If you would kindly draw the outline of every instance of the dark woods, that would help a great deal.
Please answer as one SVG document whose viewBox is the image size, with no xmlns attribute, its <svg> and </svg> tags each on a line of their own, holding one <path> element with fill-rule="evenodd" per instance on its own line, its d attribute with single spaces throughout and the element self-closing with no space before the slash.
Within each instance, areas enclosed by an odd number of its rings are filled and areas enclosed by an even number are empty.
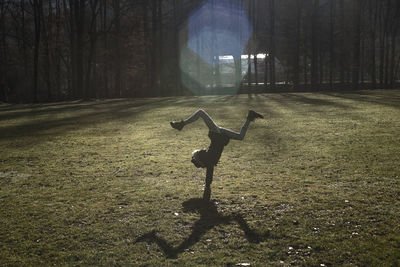
<svg viewBox="0 0 400 267">
<path fill-rule="evenodd" d="M 252 26 L 251 35 L 241 53 L 249 58 L 246 69 L 240 61 L 247 57 L 240 56 L 238 64 L 235 60 L 233 73 L 239 81 L 240 92 L 263 92 L 309 90 L 346 90 L 364 88 L 393 88 L 399 78 L 400 56 L 399 35 L 400 1 L 395 0 L 227 0 L 60 0 L 0 0 L 0 102 L 32 102 L 77 99 L 181 95 L 190 93 L 182 79 L 183 74 L 180 67 L 182 48 L 187 40 L 187 22 L 193 12 L 207 2 L 215 5 L 223 2 L 226 7 L 245 13 Z M 222 86 L 220 64 L 214 62 L 208 72 L 215 93 Z M 198 44 L 201 49 L 205 49 L 211 45 L 199 37 Z M 215 59 L 230 53 L 222 54 L 210 47 Z M 203 65 L 197 62 L 196 72 L 202 71 Z M 236 25 L 239 30 L 242 17 L 238 16 Z M 212 30 L 214 36 L 218 36 L 218 31 Z M 268 56 L 258 58 L 261 53 Z"/>
</svg>

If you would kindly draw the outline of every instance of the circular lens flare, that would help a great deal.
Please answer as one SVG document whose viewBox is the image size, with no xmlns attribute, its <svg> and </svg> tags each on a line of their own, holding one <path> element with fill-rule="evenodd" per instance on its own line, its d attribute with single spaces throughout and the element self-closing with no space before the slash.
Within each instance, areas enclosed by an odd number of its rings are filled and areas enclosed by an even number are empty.
<svg viewBox="0 0 400 267">
<path fill-rule="evenodd" d="M 182 84 L 196 95 L 207 94 L 213 94 L 236 93 L 240 86 L 240 82 L 247 70 L 242 67 L 242 54 L 250 37 L 252 30 L 252 26 L 242 5 L 238 3 L 234 3 L 224 0 L 208 0 L 197 9 L 191 13 L 185 25 L 180 32 L 180 37 L 183 44 L 180 50 L 180 65 Z"/>
</svg>

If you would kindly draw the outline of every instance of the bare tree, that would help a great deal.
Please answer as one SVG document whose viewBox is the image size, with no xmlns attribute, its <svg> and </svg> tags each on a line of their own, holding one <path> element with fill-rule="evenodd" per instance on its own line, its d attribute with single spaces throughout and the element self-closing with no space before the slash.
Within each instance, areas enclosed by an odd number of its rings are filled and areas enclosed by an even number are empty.
<svg viewBox="0 0 400 267">
<path fill-rule="evenodd" d="M 354 21 L 354 25 L 353 54 L 352 75 L 352 80 L 353 90 L 357 90 L 359 85 L 360 59 L 360 38 L 361 32 L 360 28 L 361 12 L 360 10 L 361 6 L 361 1 L 359 0 L 355 0 L 353 3 Z"/>
<path fill-rule="evenodd" d="M 340 74 L 340 83 L 342 88 L 344 88 L 345 80 L 346 63 L 345 40 L 345 33 L 346 29 L 345 24 L 344 0 L 339 0 L 339 11 L 340 31 L 340 35 L 339 46 L 340 52 L 339 56 Z"/>
<path fill-rule="evenodd" d="M 276 79 L 275 78 L 275 64 L 276 52 L 276 48 L 275 41 L 276 43 L 275 36 L 275 0 L 270 0 L 270 15 L 269 13 L 270 19 L 270 34 L 269 43 L 270 47 L 269 64 L 269 68 L 270 76 L 269 74 L 270 80 L 270 88 L 272 91 L 275 90 Z"/>
<path fill-rule="evenodd" d="M 34 0 L 33 3 L 34 28 L 34 60 L 33 81 L 33 100 L 34 102 L 38 102 L 38 79 L 39 57 L 40 40 L 41 36 L 41 28 L 42 0 Z"/>
<path fill-rule="evenodd" d="M 395 86 L 396 75 L 395 71 L 396 61 L 396 52 L 398 32 L 400 24 L 399 15 L 400 17 L 400 3 L 399 1 L 395 1 L 395 5 L 391 23 L 392 27 L 391 34 L 391 42 L 390 47 L 391 45 L 390 58 L 390 65 L 388 73 L 391 88 Z"/>
<path fill-rule="evenodd" d="M 335 1 L 330 1 L 329 10 L 330 17 L 330 21 L 329 44 L 329 89 L 331 90 L 333 89 L 333 85 L 335 72 L 335 49 L 334 51 L 335 45 L 335 12 L 336 10 Z"/>
<path fill-rule="evenodd" d="M 120 0 L 113 0 L 114 22 L 115 20 L 115 36 L 114 40 L 115 48 L 115 61 L 114 65 L 115 71 L 115 92 L 116 96 L 120 97 L 122 96 L 121 77 L 122 60 L 121 53 L 121 17 L 120 4 Z"/>
<path fill-rule="evenodd" d="M 369 14 L 370 28 L 369 26 L 370 32 L 370 42 L 371 46 L 370 51 L 370 78 L 371 80 L 372 88 L 376 88 L 376 48 L 375 44 L 376 40 L 376 28 L 378 16 L 378 11 L 377 9 L 378 1 L 374 0 L 370 0 L 368 3 Z"/>
<path fill-rule="evenodd" d="M 47 99 L 49 102 L 52 98 L 52 89 L 51 76 L 50 69 L 51 71 L 50 52 L 50 46 L 52 35 L 51 29 L 52 25 L 52 5 L 51 0 L 48 0 L 47 4 L 47 8 L 48 10 L 47 17 L 44 13 L 44 7 L 42 6 L 40 10 L 41 27 L 43 43 L 44 45 L 44 80 L 46 85 L 47 93 Z"/>
<path fill-rule="evenodd" d="M 90 24 L 88 31 L 89 31 L 89 38 L 90 42 L 88 53 L 87 66 L 86 70 L 85 87 L 85 93 L 84 97 L 87 99 L 91 96 L 92 96 L 96 95 L 92 91 L 91 81 L 92 77 L 93 67 L 93 61 L 95 57 L 96 51 L 96 43 L 98 34 L 97 33 L 97 19 L 100 9 L 99 11 L 98 4 L 99 0 L 90 0 L 89 4 L 91 13 Z"/>
<path fill-rule="evenodd" d="M 6 31 L 5 17 L 6 9 L 6 1 L 0 1 L 0 28 L 1 32 L 0 41 L 0 59 L 2 63 L 1 65 L 0 63 L 0 101 L 4 101 L 7 102 L 8 100 L 8 89 L 6 83 L 8 58 L 7 60 L 7 52 Z"/>
<path fill-rule="evenodd" d="M 312 10 L 311 21 L 311 75 L 311 90 L 315 91 L 318 87 L 318 66 L 319 46 L 319 37 L 318 39 L 319 33 L 318 29 L 319 19 L 318 13 L 319 11 L 319 0 L 313 0 Z"/>
<path fill-rule="evenodd" d="M 300 37 L 301 25 L 301 21 L 302 1 L 300 0 L 296 0 L 296 16 L 295 21 L 296 25 L 293 27 L 295 27 L 294 46 L 294 50 L 293 71 L 293 82 L 295 89 L 298 89 L 299 84 L 300 66 L 300 51 L 301 41 Z"/>
</svg>

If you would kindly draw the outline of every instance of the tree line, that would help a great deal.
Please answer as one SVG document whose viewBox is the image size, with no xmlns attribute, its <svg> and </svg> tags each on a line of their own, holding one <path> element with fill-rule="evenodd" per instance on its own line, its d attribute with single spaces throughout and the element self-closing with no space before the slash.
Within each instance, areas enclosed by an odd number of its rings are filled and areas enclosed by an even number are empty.
<svg viewBox="0 0 400 267">
<path fill-rule="evenodd" d="M 0 102 L 33 102 L 78 99 L 183 95 L 191 93 L 182 82 L 181 53 L 187 39 L 187 23 L 193 13 L 206 3 L 231 5 L 245 14 L 252 26 L 252 31 L 242 52 L 249 57 L 247 69 L 235 61 L 235 74 L 242 92 L 264 92 L 310 90 L 355 90 L 365 88 L 392 88 L 398 85 L 400 65 L 399 41 L 400 1 L 393 0 L 210 0 L 0 0 Z M 220 74 L 220 64 L 213 64 L 209 73 L 217 81 Z M 234 25 L 240 28 L 241 19 L 239 15 Z M 221 51 L 215 51 L 215 58 L 219 58 Z M 267 54 L 264 58 L 257 59 L 258 54 Z M 241 76 L 243 71 L 248 72 L 244 80 Z M 200 64 L 197 71 L 202 71 Z M 261 65 L 264 73 L 259 71 Z"/>
</svg>

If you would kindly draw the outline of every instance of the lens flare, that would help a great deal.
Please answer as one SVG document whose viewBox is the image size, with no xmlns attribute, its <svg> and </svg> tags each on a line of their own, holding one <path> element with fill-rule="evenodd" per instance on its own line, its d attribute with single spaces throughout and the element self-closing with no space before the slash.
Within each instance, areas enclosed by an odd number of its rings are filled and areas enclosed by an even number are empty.
<svg viewBox="0 0 400 267">
<path fill-rule="evenodd" d="M 182 84 L 196 95 L 205 94 L 234 93 L 238 90 L 241 80 L 245 73 L 241 61 L 241 57 L 249 39 L 252 31 L 252 26 L 243 7 L 239 2 L 235 3 L 233 1 L 221 0 L 208 0 L 191 13 L 185 25 L 180 32 L 180 38 L 183 44 L 180 50 L 180 65 Z"/>
</svg>

